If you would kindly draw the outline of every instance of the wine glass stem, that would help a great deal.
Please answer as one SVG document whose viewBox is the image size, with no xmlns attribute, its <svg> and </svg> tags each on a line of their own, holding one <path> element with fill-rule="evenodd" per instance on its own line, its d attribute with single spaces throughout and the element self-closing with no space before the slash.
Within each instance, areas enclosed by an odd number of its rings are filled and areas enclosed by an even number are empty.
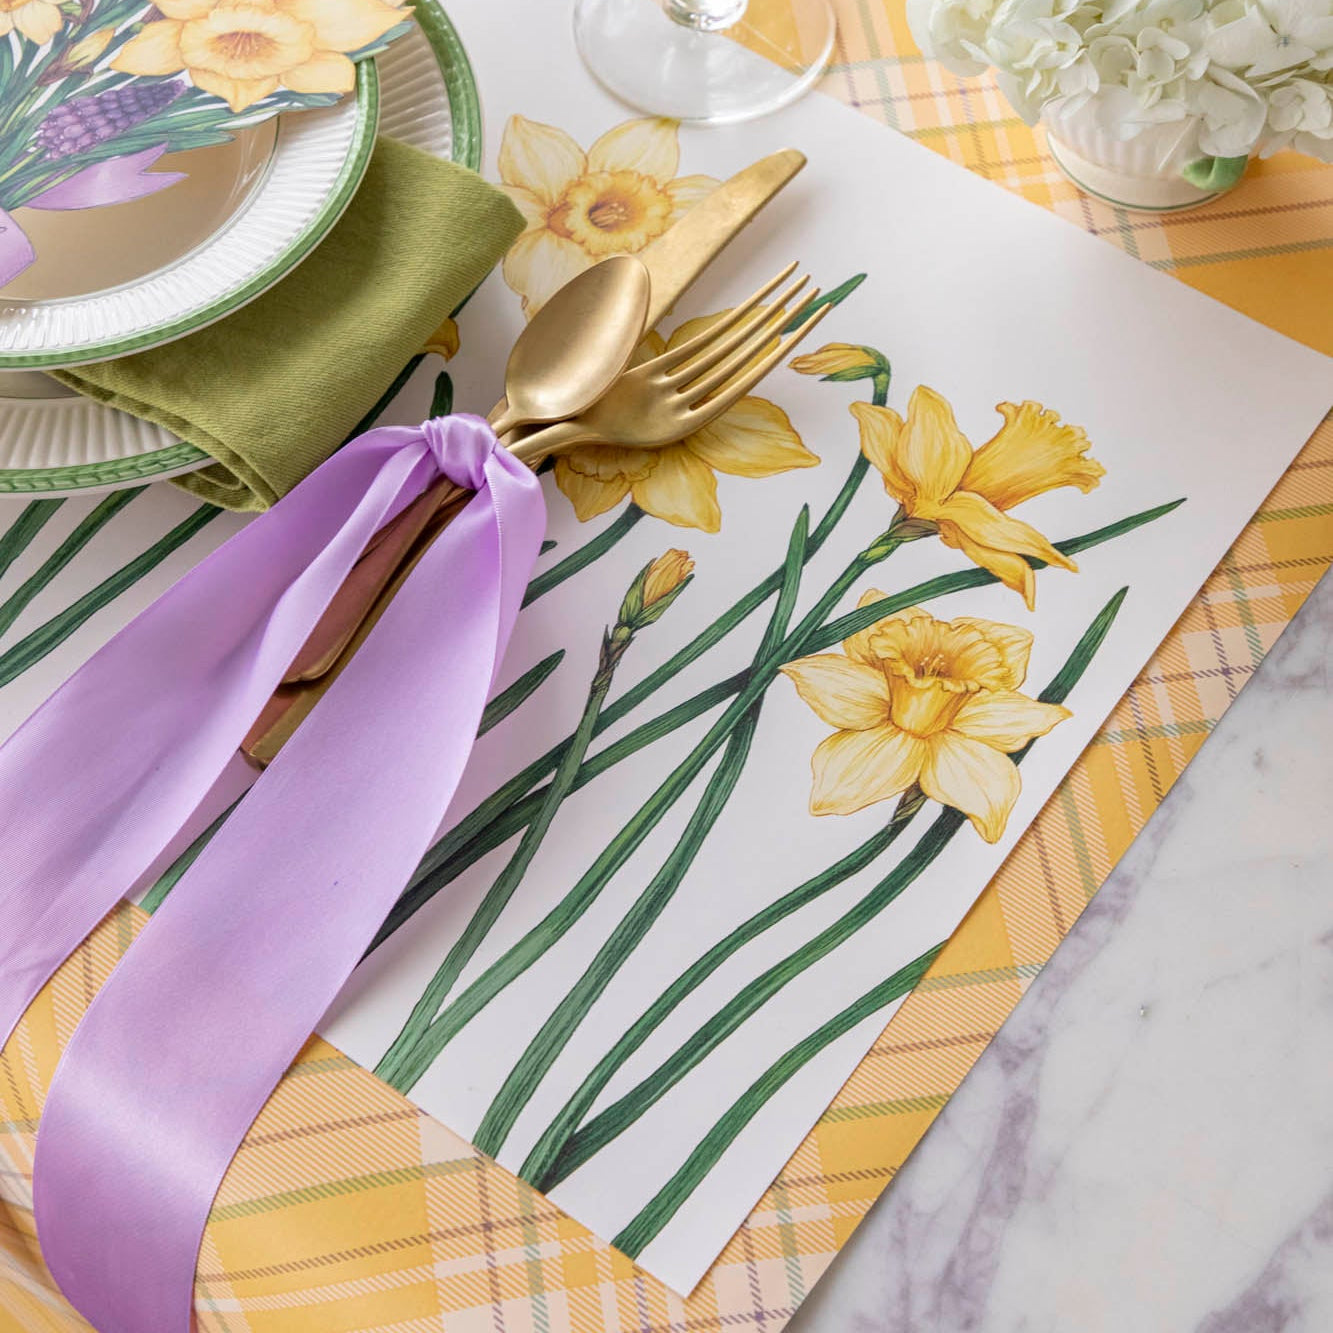
<svg viewBox="0 0 1333 1333">
<path fill-rule="evenodd" d="M 666 14 L 678 23 L 704 31 L 713 31 L 731 26 L 742 18 L 749 0 L 665 0 Z"/>
</svg>

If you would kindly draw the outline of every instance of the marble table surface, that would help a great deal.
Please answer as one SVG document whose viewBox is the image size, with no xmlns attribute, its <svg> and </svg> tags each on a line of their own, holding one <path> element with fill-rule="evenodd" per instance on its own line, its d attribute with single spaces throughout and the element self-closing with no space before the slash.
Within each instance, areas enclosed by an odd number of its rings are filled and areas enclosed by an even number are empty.
<svg viewBox="0 0 1333 1333">
<path fill-rule="evenodd" d="M 1320 584 L 863 1225 L 788 1327 L 792 1333 L 1328 1333 L 1333 1327 L 1333 574 Z"/>
</svg>

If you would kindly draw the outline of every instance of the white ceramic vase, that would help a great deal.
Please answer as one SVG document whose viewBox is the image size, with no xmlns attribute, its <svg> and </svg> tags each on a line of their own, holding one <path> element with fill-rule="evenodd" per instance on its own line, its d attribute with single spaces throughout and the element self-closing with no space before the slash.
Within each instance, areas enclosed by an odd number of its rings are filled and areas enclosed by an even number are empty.
<svg viewBox="0 0 1333 1333">
<path fill-rule="evenodd" d="M 1181 174 L 1186 165 L 1200 157 L 1196 118 L 1149 127 L 1128 140 L 1107 132 L 1086 107 L 1069 114 L 1056 113 L 1043 119 L 1051 153 L 1064 174 L 1083 192 L 1130 210 L 1149 212 L 1173 212 L 1194 208 L 1216 198 L 1226 190 L 1198 188 Z"/>
</svg>

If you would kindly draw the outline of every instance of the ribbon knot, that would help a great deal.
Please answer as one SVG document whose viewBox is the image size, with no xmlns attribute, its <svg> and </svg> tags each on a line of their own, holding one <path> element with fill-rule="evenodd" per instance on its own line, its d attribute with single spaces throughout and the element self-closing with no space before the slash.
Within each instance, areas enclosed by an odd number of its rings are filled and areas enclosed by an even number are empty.
<svg viewBox="0 0 1333 1333">
<path fill-rule="evenodd" d="M 422 433 L 441 472 L 456 485 L 479 492 L 486 484 L 486 465 L 499 446 L 496 435 L 485 419 L 469 414 L 457 414 L 449 417 L 433 418 L 423 423 Z"/>
</svg>

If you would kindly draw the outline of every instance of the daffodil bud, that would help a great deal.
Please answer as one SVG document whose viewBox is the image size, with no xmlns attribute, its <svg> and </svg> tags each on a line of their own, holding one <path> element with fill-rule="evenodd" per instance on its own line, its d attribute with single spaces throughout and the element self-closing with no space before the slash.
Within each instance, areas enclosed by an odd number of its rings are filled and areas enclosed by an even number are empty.
<svg viewBox="0 0 1333 1333">
<path fill-rule="evenodd" d="M 644 605 L 649 608 L 665 597 L 677 591 L 693 570 L 695 564 L 686 551 L 673 548 L 656 559 L 648 568 L 644 585 Z"/>
<path fill-rule="evenodd" d="M 661 617 L 690 579 L 695 564 L 686 551 L 672 548 L 642 569 L 627 592 L 620 609 L 618 623 L 635 631 L 654 623 Z"/>
<path fill-rule="evenodd" d="M 70 68 L 80 68 L 94 63 L 105 51 L 115 33 L 114 27 L 105 27 L 90 34 L 73 45 L 66 54 L 66 62 Z"/>
<path fill-rule="evenodd" d="M 796 357 L 790 363 L 791 368 L 802 374 L 822 376 L 826 380 L 844 382 L 886 375 L 889 370 L 888 363 L 881 353 L 866 346 L 841 343 L 829 343 L 813 352 Z"/>
</svg>

